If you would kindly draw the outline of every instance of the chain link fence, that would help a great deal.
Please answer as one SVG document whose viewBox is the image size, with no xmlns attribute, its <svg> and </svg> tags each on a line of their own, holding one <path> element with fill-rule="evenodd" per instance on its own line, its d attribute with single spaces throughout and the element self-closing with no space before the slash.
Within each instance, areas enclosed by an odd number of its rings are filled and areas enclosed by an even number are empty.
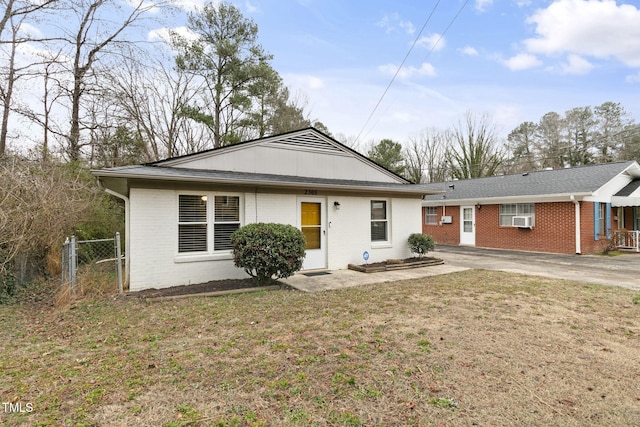
<svg viewBox="0 0 640 427">
<path fill-rule="evenodd" d="M 66 239 L 63 245 L 62 254 L 62 283 L 68 285 L 72 293 L 75 293 L 78 283 L 79 274 L 84 273 L 98 275 L 107 280 L 113 280 L 113 285 L 117 286 L 118 292 L 123 293 L 122 262 L 124 258 L 121 252 L 120 233 L 116 233 L 115 238 L 88 240 L 77 240 L 75 236 Z"/>
</svg>

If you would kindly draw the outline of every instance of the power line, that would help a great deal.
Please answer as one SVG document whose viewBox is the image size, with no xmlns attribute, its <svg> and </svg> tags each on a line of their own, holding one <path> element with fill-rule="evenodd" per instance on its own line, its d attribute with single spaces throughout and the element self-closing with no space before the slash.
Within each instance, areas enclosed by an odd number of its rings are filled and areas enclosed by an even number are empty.
<svg viewBox="0 0 640 427">
<path fill-rule="evenodd" d="M 421 35 L 431 19 L 441 0 L 438 0 L 434 6 L 418 34 L 391 80 L 385 89 L 362 127 L 354 142 L 358 142 L 364 130 L 377 110 L 386 95 L 397 77 L 410 54 L 419 40 Z M 425 57 L 425 61 L 434 50 L 447 32 L 460 15 L 470 0 L 465 0 L 465 1 L 454 16 L 449 22 L 444 31 L 433 45 Z"/>
<path fill-rule="evenodd" d="M 414 40 L 398 68 L 371 112 L 361 129 L 356 138 L 354 142 L 358 142 L 362 133 L 369 122 L 375 113 L 380 104 L 397 77 L 402 68 L 409 56 L 412 51 L 420 39 L 423 32 L 430 21 L 437 8 L 440 3 L 440 0 L 438 0 L 432 9 L 415 39 Z"/>
</svg>

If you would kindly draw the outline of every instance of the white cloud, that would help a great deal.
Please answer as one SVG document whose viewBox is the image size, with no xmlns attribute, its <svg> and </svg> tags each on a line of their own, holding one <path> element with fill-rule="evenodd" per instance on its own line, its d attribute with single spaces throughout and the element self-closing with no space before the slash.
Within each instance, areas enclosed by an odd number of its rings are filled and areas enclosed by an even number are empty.
<svg viewBox="0 0 640 427">
<path fill-rule="evenodd" d="M 614 57 L 629 67 L 640 67 L 640 11 L 636 6 L 629 4 L 618 5 L 614 0 L 593 1 L 581 0 L 555 0 L 547 7 L 536 11 L 526 22 L 535 25 L 536 37 L 525 40 L 524 44 L 529 52 L 546 55 L 571 54 L 597 58 L 607 58 Z"/>
<path fill-rule="evenodd" d="M 147 36 L 149 41 L 157 41 L 170 42 L 170 36 L 171 32 L 174 32 L 188 40 L 194 40 L 198 38 L 197 34 L 194 33 L 185 26 L 170 29 L 165 27 L 156 29 L 149 31 Z"/>
<path fill-rule="evenodd" d="M 640 83 L 640 72 L 638 72 L 638 73 L 626 76 L 625 81 L 628 83 Z"/>
<path fill-rule="evenodd" d="M 323 78 L 311 75 L 305 74 L 287 74 L 282 77 L 286 80 L 288 86 L 292 86 L 303 90 L 309 90 L 311 91 L 321 89 L 325 86 L 325 81 Z"/>
<path fill-rule="evenodd" d="M 400 21 L 399 25 L 401 29 L 403 29 L 406 33 L 410 35 L 414 34 L 415 30 L 415 28 L 412 22 L 408 21 Z"/>
<path fill-rule="evenodd" d="M 475 9 L 480 12 L 484 12 L 487 8 L 493 4 L 493 0 L 475 0 Z"/>
<path fill-rule="evenodd" d="M 30 37 L 35 38 L 39 37 L 43 37 L 43 32 L 38 28 L 25 22 L 24 22 L 20 24 L 19 33 L 21 35 L 28 38 Z"/>
<path fill-rule="evenodd" d="M 476 49 L 468 45 L 460 49 L 458 49 L 462 54 L 470 56 L 475 56 L 479 55 L 479 53 Z"/>
<path fill-rule="evenodd" d="M 194 11 L 198 9 L 203 9 L 205 4 L 205 0 L 182 0 L 175 2 L 176 7 L 185 11 L 190 12 Z M 214 1 L 213 4 L 217 4 L 219 2 Z"/>
<path fill-rule="evenodd" d="M 514 71 L 519 71 L 527 69 L 537 67 L 543 63 L 534 55 L 526 53 L 520 53 L 506 60 L 501 61 L 511 70 Z"/>
<path fill-rule="evenodd" d="M 580 75 L 589 73 L 593 68 L 593 64 L 586 60 L 580 56 L 575 54 L 570 54 L 567 59 L 566 63 L 562 64 L 562 70 L 563 74 L 576 74 Z"/>
<path fill-rule="evenodd" d="M 248 13 L 254 13 L 258 11 L 258 7 L 254 5 L 248 1 L 246 1 L 245 4 L 245 8 Z"/>
<path fill-rule="evenodd" d="M 397 12 L 392 14 L 385 15 L 376 25 L 384 29 L 387 34 L 389 34 L 399 29 L 405 32 L 410 35 L 415 32 L 415 28 L 412 22 L 402 20 Z"/>
<path fill-rule="evenodd" d="M 408 79 L 415 76 L 424 76 L 433 77 L 437 75 L 434 67 L 426 62 L 422 63 L 420 67 L 406 66 L 401 69 L 398 73 L 398 77 L 402 79 Z M 398 69 L 397 65 L 391 64 L 386 64 L 378 67 L 380 71 L 386 74 L 395 75 Z"/>
<path fill-rule="evenodd" d="M 438 33 L 434 33 L 427 36 L 424 36 L 419 39 L 416 44 L 425 48 L 429 50 L 439 51 L 444 48 L 446 43 L 444 37 Z"/>
</svg>

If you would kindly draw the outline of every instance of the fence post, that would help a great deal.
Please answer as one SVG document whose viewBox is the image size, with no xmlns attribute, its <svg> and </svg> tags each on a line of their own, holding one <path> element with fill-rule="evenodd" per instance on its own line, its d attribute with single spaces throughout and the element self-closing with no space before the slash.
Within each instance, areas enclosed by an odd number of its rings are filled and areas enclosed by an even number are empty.
<svg viewBox="0 0 640 427">
<path fill-rule="evenodd" d="M 123 288 L 122 269 L 121 248 L 120 237 L 120 233 L 116 231 L 115 238 L 115 245 L 117 265 L 118 292 L 123 294 Z"/>
<path fill-rule="evenodd" d="M 76 281 L 77 261 L 77 257 L 76 236 L 72 234 L 70 244 L 70 257 L 69 255 L 70 261 L 70 283 L 72 294 L 76 295 L 75 294 L 76 290 Z"/>
<path fill-rule="evenodd" d="M 67 237 L 63 243 L 61 259 L 61 282 L 64 286 L 69 277 L 69 238 Z"/>
</svg>

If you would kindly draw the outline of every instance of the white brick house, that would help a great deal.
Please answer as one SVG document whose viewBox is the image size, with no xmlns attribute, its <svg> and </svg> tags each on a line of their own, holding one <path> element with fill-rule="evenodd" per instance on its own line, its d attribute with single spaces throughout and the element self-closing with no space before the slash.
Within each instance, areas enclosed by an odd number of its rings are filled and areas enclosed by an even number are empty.
<svg viewBox="0 0 640 427">
<path fill-rule="evenodd" d="M 127 272 L 130 291 L 204 282 L 211 280 L 246 277 L 244 270 L 234 267 L 229 242 L 229 234 L 242 225 L 258 222 L 273 222 L 291 224 L 301 229 L 307 238 L 307 250 L 302 270 L 345 269 L 349 263 L 361 263 L 364 250 L 370 254 L 369 262 L 410 256 L 407 239 L 410 234 L 421 232 L 421 203 L 425 188 L 412 184 L 313 128 L 301 130 L 147 164 L 97 170 L 93 171 L 104 190 L 125 201 Z"/>
</svg>

